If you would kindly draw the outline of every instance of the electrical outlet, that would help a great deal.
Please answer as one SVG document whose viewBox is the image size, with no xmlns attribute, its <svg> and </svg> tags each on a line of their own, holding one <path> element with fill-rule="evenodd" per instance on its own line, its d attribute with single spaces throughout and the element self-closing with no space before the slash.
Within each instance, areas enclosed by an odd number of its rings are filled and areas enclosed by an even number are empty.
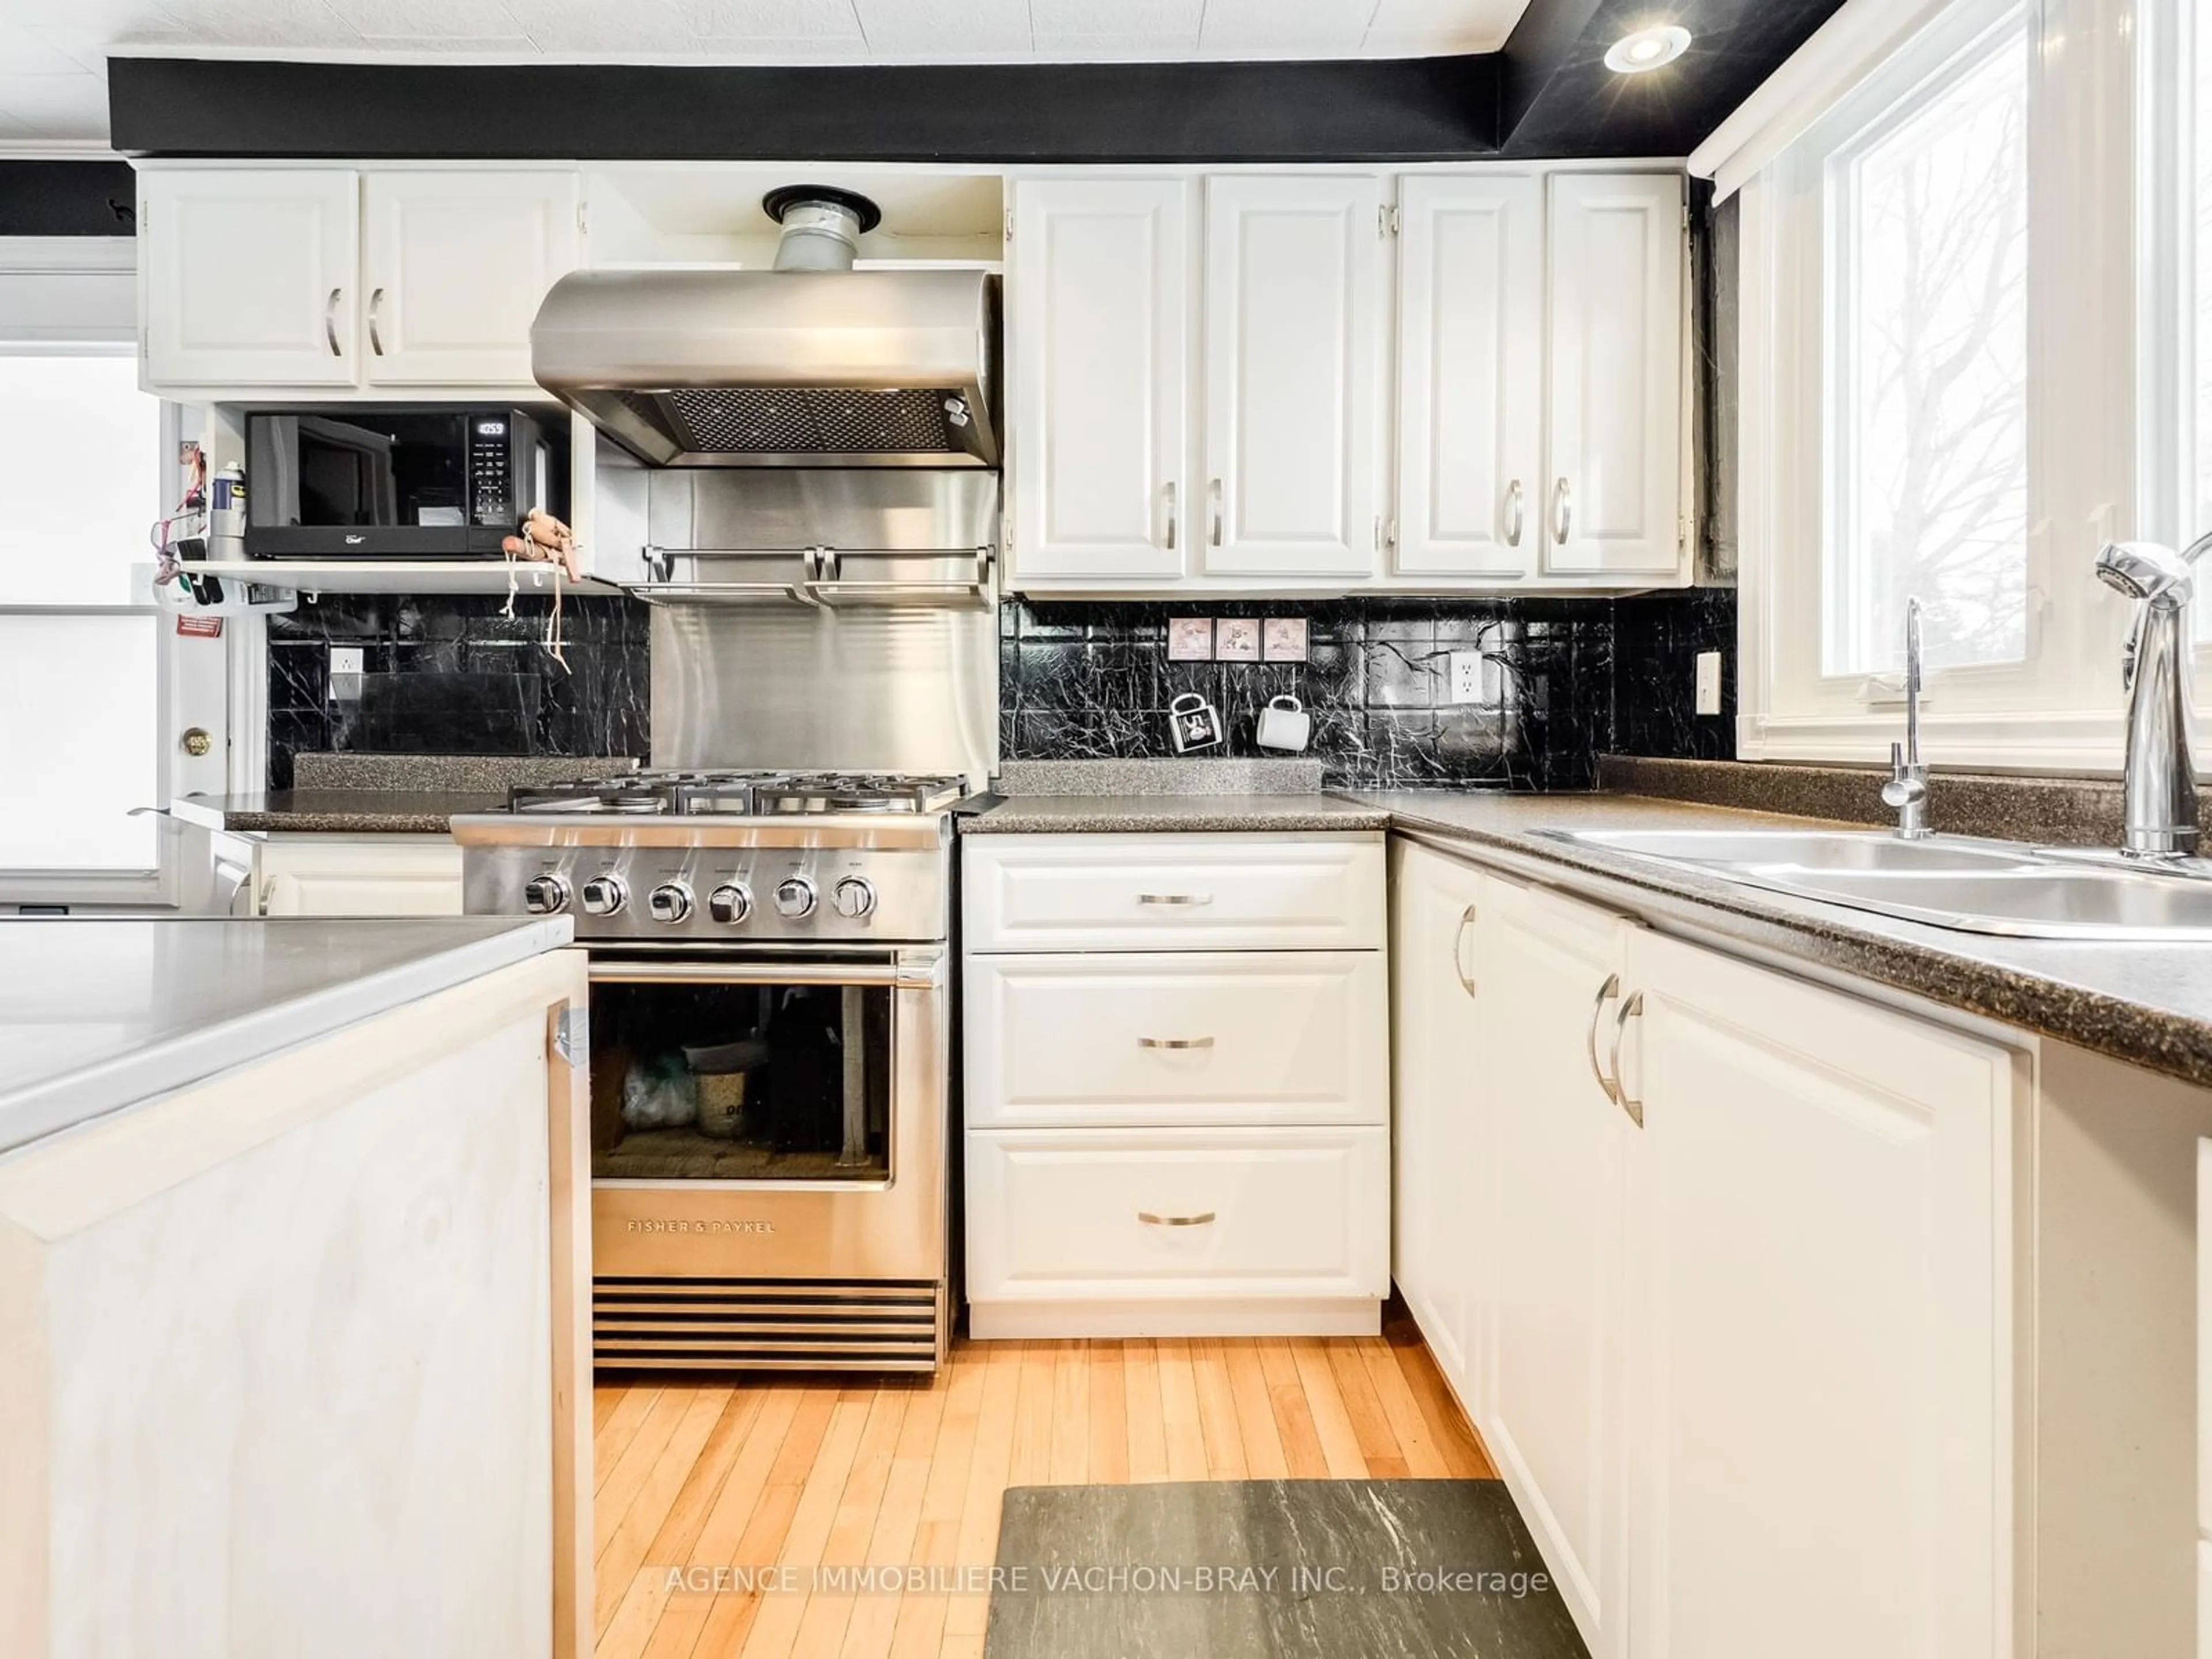
<svg viewBox="0 0 2212 1659">
<path fill-rule="evenodd" d="M 328 696 L 331 702 L 357 702 L 362 696 L 365 653 L 362 647 L 331 647 L 329 651 L 328 669 Z"/>
<path fill-rule="evenodd" d="M 1695 659 L 1695 713 L 1700 715 L 1718 715 L 1721 712 L 1722 683 L 1722 654 L 1715 650 L 1698 653 Z"/>
<path fill-rule="evenodd" d="M 1485 693 L 1488 666 L 1484 653 L 1474 650 L 1455 650 L 1449 653 L 1449 702 L 1454 705 L 1479 704 L 1487 701 Z"/>
</svg>

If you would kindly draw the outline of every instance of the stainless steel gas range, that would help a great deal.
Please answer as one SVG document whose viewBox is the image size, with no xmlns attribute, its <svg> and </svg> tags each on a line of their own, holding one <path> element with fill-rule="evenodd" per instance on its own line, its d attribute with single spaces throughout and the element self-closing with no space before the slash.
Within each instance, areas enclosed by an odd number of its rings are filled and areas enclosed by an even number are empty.
<svg viewBox="0 0 2212 1659">
<path fill-rule="evenodd" d="M 570 914 L 590 957 L 595 1358 L 605 1367 L 932 1369 L 943 1358 L 950 1316 L 947 1206 L 951 1083 L 951 805 L 967 791 L 960 777 L 703 770 L 658 772 L 516 792 L 507 812 L 456 817 L 470 914 Z"/>
</svg>

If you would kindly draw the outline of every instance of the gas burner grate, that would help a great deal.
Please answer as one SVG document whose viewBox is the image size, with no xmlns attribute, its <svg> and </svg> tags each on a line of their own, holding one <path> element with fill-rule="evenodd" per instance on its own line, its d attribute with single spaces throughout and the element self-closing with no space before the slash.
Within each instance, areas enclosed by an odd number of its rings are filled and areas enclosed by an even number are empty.
<svg viewBox="0 0 2212 1659">
<path fill-rule="evenodd" d="M 968 793 L 962 777 L 836 772 L 720 771 L 707 769 L 645 771 L 617 777 L 516 787 L 510 793 L 509 810 L 517 814 L 569 814 L 586 816 L 776 816 L 922 814 L 941 811 Z"/>
</svg>

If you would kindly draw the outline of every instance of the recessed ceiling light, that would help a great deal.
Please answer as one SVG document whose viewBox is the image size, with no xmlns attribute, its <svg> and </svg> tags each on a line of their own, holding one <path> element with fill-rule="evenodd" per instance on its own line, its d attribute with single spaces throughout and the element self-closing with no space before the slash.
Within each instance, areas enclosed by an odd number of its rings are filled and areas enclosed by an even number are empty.
<svg viewBox="0 0 2212 1659">
<path fill-rule="evenodd" d="M 1692 37 L 1687 29 L 1677 24 L 1654 25 L 1635 30 L 1616 41 L 1605 55 L 1605 65 L 1614 72 L 1626 74 L 1646 72 L 1674 61 L 1687 50 Z"/>
</svg>

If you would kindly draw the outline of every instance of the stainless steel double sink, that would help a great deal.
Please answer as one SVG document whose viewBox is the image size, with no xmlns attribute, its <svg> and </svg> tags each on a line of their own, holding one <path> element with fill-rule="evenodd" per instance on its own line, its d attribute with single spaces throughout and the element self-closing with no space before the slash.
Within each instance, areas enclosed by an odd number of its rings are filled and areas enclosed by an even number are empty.
<svg viewBox="0 0 2212 1659">
<path fill-rule="evenodd" d="M 2069 849 L 1944 836 L 1907 841 L 1884 831 L 1552 830 L 1539 832 L 1553 839 L 1687 870 L 1763 890 L 1961 932 L 2026 938 L 2124 942 L 2212 942 L 2212 861 L 2194 859 L 2146 861 L 2093 849 Z"/>
</svg>

